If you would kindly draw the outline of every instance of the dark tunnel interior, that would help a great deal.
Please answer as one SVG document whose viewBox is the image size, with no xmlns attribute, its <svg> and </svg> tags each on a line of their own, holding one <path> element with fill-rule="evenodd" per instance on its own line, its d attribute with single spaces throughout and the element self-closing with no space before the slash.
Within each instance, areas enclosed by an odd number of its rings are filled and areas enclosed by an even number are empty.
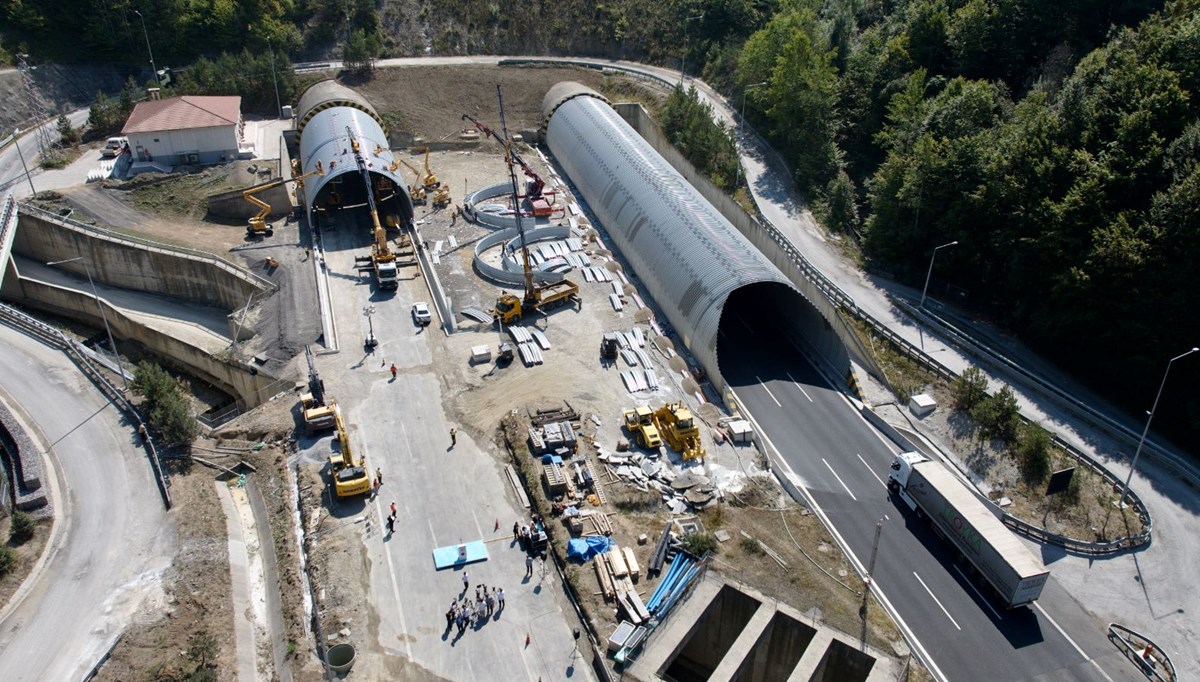
<svg viewBox="0 0 1200 682">
<path fill-rule="evenodd" d="M 323 221 L 338 221 L 361 225 L 369 230 L 372 224 L 368 213 L 366 187 L 358 171 L 343 173 L 331 179 L 320 188 L 313 202 L 314 208 Z M 390 177 L 376 173 L 370 173 L 374 188 L 374 194 L 382 225 L 388 229 L 398 229 L 411 227 L 414 216 L 414 209 L 405 187 L 398 187 Z"/>
<path fill-rule="evenodd" d="M 730 294 L 722 308 L 717 337 L 717 361 L 721 372 L 729 387 L 733 389 L 775 379 L 792 379 L 808 385 L 822 385 L 826 383 L 806 356 L 815 347 L 824 347 L 831 343 L 841 346 L 841 342 L 820 312 L 799 292 L 784 284 L 776 282 L 762 282 L 741 287 Z"/>
</svg>

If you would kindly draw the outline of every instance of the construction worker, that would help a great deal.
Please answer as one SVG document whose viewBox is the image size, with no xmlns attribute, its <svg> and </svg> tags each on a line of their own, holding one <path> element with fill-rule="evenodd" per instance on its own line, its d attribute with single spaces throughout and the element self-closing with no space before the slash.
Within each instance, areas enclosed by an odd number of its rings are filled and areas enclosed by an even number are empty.
<svg viewBox="0 0 1200 682">
<path fill-rule="evenodd" d="M 451 442 L 452 447 L 456 445 L 456 440 L 457 430 L 453 426 L 450 430 L 450 434 Z"/>
<path fill-rule="evenodd" d="M 395 380 L 397 376 L 397 367 L 394 363 L 390 365 L 390 369 L 391 375 L 393 380 Z"/>
</svg>

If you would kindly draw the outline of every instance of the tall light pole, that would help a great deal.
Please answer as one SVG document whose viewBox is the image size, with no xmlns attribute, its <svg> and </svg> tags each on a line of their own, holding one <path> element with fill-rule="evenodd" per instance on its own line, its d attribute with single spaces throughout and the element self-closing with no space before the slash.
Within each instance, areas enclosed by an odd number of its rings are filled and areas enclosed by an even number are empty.
<svg viewBox="0 0 1200 682">
<path fill-rule="evenodd" d="M 88 266 L 87 260 L 82 256 L 58 261 L 54 261 L 46 263 L 49 266 L 55 266 L 72 262 L 80 261 L 84 268 L 106 331 L 107 337 L 114 355 L 119 374 L 127 393 L 130 390 L 128 384 L 117 347 L 113 338 L 107 317 L 100 299 Z"/>
<path fill-rule="evenodd" d="M 742 96 L 742 103 L 741 110 L 738 121 L 738 141 L 740 141 L 744 127 L 744 114 L 746 105 L 747 93 L 750 89 L 765 86 L 770 83 L 765 81 L 748 85 L 743 89 Z M 733 189 L 736 192 L 740 180 L 741 162 L 739 157 L 735 177 L 735 183 Z"/>
<path fill-rule="evenodd" d="M 276 73 L 273 50 L 273 46 L 269 44 L 269 50 L 270 60 L 273 82 L 277 104 L 277 118 L 282 116 L 282 109 Z"/>
<path fill-rule="evenodd" d="M 1151 409 L 1148 415 L 1147 421 L 1135 452 L 1133 460 L 1122 490 L 1122 494 L 1117 504 L 1118 509 L 1122 507 L 1128 491 L 1129 485 L 1143 447 L 1155 412 L 1169 373 L 1172 363 L 1200 350 L 1197 346 L 1188 351 L 1170 359 L 1167 364 L 1162 380 Z"/>
<path fill-rule="evenodd" d="M 135 9 L 134 13 L 138 15 L 142 26 L 145 39 L 147 46 L 150 61 L 155 80 L 159 87 L 161 87 L 161 83 L 153 56 L 150 42 L 148 37 L 148 33 L 144 17 L 140 11 Z"/>
<path fill-rule="evenodd" d="M 23 153 L 19 145 L 20 141 L 19 136 L 22 132 L 19 128 L 14 130 L 13 136 L 14 138 L 14 146 L 16 147 L 21 164 L 34 197 L 36 197 L 37 192 L 32 181 L 30 173 L 23 156 Z"/>
<path fill-rule="evenodd" d="M 931 258 L 922 294 L 918 307 L 923 309 L 927 294 L 927 290 L 929 285 L 935 258 L 938 250 L 959 244 L 960 243 L 956 240 L 936 247 L 931 254 Z"/>
<path fill-rule="evenodd" d="M 696 16 L 686 17 L 684 21 L 684 49 L 681 58 L 681 75 L 680 82 L 681 86 L 685 83 L 686 77 L 686 59 L 688 48 L 688 22 L 695 20 L 702 19 L 704 15 L 694 15 Z"/>
</svg>

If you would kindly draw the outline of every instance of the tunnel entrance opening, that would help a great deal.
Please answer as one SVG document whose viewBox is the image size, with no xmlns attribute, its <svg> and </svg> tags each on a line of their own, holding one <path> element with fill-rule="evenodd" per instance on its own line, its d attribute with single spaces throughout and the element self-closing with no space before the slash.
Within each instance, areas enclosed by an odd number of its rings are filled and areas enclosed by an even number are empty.
<svg viewBox="0 0 1200 682">
<path fill-rule="evenodd" d="M 736 289 L 727 298 L 722 309 L 717 336 L 717 363 L 730 390 L 776 379 L 783 379 L 811 385 L 825 384 L 809 359 L 818 349 L 829 348 L 834 352 L 834 357 L 846 355 L 844 347 L 824 317 L 803 295 L 785 284 L 774 282 L 759 282 Z"/>
<path fill-rule="evenodd" d="M 317 188 L 312 204 L 316 221 L 321 229 L 344 230 L 362 235 L 355 243 L 367 244 L 372 241 L 374 224 L 369 211 L 366 187 L 359 174 L 346 172 L 331 178 Z M 393 235 L 395 230 L 407 229 L 411 226 L 413 218 L 413 208 L 406 191 L 399 190 L 391 178 L 378 174 L 370 173 L 381 225 Z"/>
</svg>

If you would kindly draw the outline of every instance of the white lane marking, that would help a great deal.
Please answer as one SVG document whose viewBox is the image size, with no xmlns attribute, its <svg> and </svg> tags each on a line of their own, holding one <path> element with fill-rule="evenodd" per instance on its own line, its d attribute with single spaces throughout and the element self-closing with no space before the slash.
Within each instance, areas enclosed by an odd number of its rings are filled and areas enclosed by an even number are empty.
<svg viewBox="0 0 1200 682">
<path fill-rule="evenodd" d="M 1002 620 L 1003 618 L 1001 614 L 991 605 L 983 593 L 977 588 L 972 580 L 956 565 L 952 567 L 963 579 L 970 588 L 979 596 L 980 600 L 995 616 L 997 620 Z"/>
<path fill-rule="evenodd" d="M 1112 678 L 1108 675 L 1105 672 L 1096 661 L 1087 655 L 1065 631 L 1038 603 L 1034 602 L 1033 607 L 1037 609 L 1084 659 L 1092 664 L 1104 679 L 1113 682 Z"/>
<path fill-rule="evenodd" d="M 942 604 L 915 571 L 913 573 L 922 586 L 956 628 L 961 631 L 961 627 L 957 623 Z"/>
<path fill-rule="evenodd" d="M 788 377 L 804 395 L 810 402 L 814 402 L 810 395 L 806 392 L 802 385 L 789 374 L 791 373 L 785 373 Z"/>
<path fill-rule="evenodd" d="M 778 460 L 788 472 L 790 482 L 794 485 L 795 489 L 833 537 L 860 576 L 866 573 L 865 565 L 857 556 L 812 494 L 806 482 L 795 474 L 776 446 L 766 434 L 752 414 L 747 411 L 745 416 L 753 425 L 756 433 L 761 434 L 767 450 L 778 455 L 772 461 Z M 947 678 L 916 634 L 890 600 L 879 582 L 875 582 L 875 596 L 882 604 L 904 634 L 907 642 L 917 654 L 917 658 L 924 664 L 937 682 L 949 682 Z M 737 393 L 733 391 L 734 399 L 738 405 L 746 405 Z M 889 516 L 885 514 L 885 518 L 890 520 Z"/>
<path fill-rule="evenodd" d="M 776 404 L 777 406 L 782 407 L 781 403 L 778 400 L 770 390 L 761 379 L 756 374 L 756 379 L 759 383 L 762 388 L 763 388 Z"/>
<path fill-rule="evenodd" d="M 857 456 L 864 465 L 882 486 L 886 489 L 887 487 L 879 476 L 875 472 L 867 463 L 859 453 L 855 456 Z"/>
<path fill-rule="evenodd" d="M 823 458 L 822 459 L 826 466 L 839 482 L 854 501 L 858 501 L 856 497 L 828 462 Z"/>
</svg>

